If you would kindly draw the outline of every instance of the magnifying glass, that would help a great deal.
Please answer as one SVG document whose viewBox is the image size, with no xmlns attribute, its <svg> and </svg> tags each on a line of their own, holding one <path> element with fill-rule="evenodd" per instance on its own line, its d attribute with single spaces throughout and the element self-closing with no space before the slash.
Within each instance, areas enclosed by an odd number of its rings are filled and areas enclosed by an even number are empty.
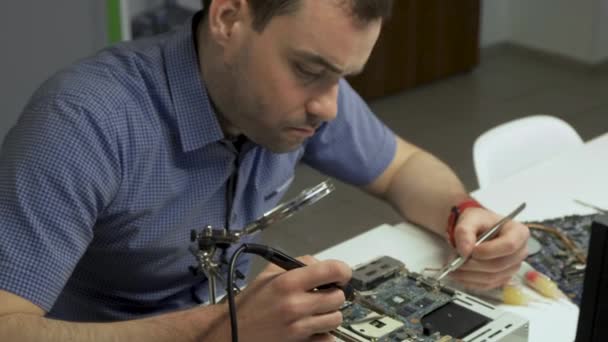
<svg viewBox="0 0 608 342">
<path fill-rule="evenodd" d="M 301 209 L 315 203 L 329 194 L 335 189 L 333 184 L 326 180 L 316 186 L 303 190 L 299 195 L 292 199 L 277 206 L 264 214 L 264 215 L 248 225 L 238 234 L 241 236 L 248 235 L 262 230 L 273 224 L 288 218 Z"/>
</svg>

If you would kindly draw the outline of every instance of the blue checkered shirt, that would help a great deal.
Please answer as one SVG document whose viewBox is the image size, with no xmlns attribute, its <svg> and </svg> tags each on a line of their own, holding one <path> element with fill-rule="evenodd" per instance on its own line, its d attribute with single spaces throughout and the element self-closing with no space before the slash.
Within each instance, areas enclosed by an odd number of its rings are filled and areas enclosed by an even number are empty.
<svg viewBox="0 0 608 342">
<path fill-rule="evenodd" d="M 0 151 L 0 288 L 23 297 L 44 309 L 49 317 L 73 321 L 109 321 L 129 319 L 190 307 L 207 299 L 207 283 L 204 275 L 193 276 L 187 267 L 197 263 L 190 250 L 190 231 L 207 226 L 241 228 L 277 204 L 293 178 L 296 164 L 302 161 L 328 175 L 356 185 L 368 184 L 387 167 L 395 152 L 395 135 L 378 120 L 345 81 L 340 82 L 338 114 L 335 120 L 322 126 L 315 135 L 294 152 L 277 154 L 251 142 L 246 142 L 238 154 L 225 139 L 198 70 L 190 21 L 183 28 L 155 38 L 113 46 L 60 72 L 44 83 L 31 99 L 17 123 L 7 135 Z M 238 174 L 233 206 L 226 202 L 227 182 L 233 173 Z"/>
</svg>

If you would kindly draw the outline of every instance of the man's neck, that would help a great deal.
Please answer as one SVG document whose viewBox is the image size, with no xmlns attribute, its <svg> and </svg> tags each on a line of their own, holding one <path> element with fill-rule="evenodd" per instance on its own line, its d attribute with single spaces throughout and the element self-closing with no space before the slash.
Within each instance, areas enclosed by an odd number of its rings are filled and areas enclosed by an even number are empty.
<svg viewBox="0 0 608 342">
<path fill-rule="evenodd" d="M 233 137 L 237 137 L 243 133 L 236 127 L 231 124 L 221 113 L 214 105 L 214 111 L 215 111 L 221 128 L 224 134 L 227 138 Z"/>
</svg>

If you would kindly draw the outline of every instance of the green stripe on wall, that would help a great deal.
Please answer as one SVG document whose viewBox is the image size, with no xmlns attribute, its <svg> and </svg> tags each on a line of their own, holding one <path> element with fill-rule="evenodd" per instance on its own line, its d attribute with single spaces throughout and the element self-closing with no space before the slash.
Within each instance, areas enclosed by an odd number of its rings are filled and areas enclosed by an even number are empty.
<svg viewBox="0 0 608 342">
<path fill-rule="evenodd" d="M 109 43 L 115 43 L 122 40 L 121 18 L 120 7 L 120 0 L 107 0 L 107 21 L 108 31 L 107 31 Z"/>
</svg>

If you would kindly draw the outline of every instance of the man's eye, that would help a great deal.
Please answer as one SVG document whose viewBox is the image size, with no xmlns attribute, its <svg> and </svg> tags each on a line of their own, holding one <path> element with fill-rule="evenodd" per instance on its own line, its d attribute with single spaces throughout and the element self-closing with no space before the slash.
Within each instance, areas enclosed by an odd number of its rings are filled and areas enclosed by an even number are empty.
<svg viewBox="0 0 608 342">
<path fill-rule="evenodd" d="M 313 80 L 321 77 L 322 76 L 322 72 L 314 71 L 307 69 L 301 65 L 297 64 L 296 63 L 295 68 L 299 76 L 304 79 L 309 80 Z"/>
</svg>

